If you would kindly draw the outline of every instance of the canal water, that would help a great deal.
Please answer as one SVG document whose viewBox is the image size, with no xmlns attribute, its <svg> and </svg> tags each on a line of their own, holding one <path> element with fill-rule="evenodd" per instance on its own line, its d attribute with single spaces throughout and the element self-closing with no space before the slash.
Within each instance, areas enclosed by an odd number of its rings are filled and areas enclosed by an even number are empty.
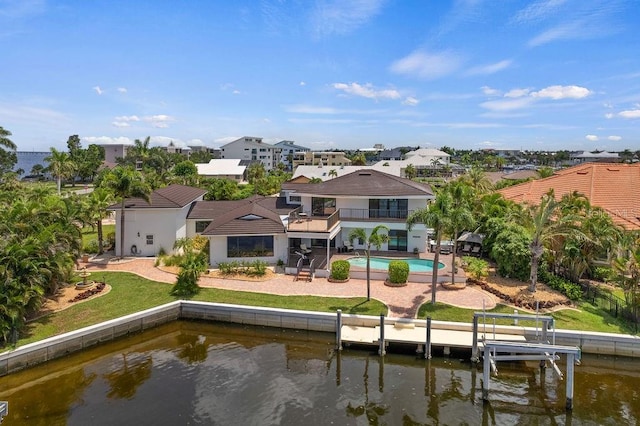
<svg viewBox="0 0 640 426">
<path fill-rule="evenodd" d="M 350 348 L 336 354 L 333 334 L 211 323 L 178 321 L 15 374 L 0 378 L 0 400 L 9 401 L 9 413 L 2 425 L 406 425 L 632 425 L 640 421 L 640 361 L 586 356 L 575 372 L 574 411 L 565 412 L 565 383 L 554 376 L 551 367 L 542 372 L 536 364 L 498 364 L 499 375 L 491 380 L 490 404 L 482 402 L 482 368 L 465 360 L 468 356 L 436 357 L 428 362 L 409 350 L 379 358 L 373 349 Z"/>
</svg>

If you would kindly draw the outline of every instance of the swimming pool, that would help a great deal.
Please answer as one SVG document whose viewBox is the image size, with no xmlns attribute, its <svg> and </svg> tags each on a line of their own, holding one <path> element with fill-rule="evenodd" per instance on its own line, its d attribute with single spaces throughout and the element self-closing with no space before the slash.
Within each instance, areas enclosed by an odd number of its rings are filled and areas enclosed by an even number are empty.
<svg viewBox="0 0 640 426">
<path fill-rule="evenodd" d="M 409 265 L 410 272 L 431 272 L 433 269 L 433 261 L 429 259 L 401 258 L 397 258 L 393 259 L 389 258 L 371 257 L 370 260 L 370 268 L 377 270 L 388 270 L 389 262 L 393 260 L 401 260 L 406 261 Z M 347 259 L 351 266 L 366 268 L 367 260 L 365 255 L 361 257 L 352 257 Z M 444 264 L 440 262 L 438 268 L 439 269 L 443 269 Z"/>
</svg>

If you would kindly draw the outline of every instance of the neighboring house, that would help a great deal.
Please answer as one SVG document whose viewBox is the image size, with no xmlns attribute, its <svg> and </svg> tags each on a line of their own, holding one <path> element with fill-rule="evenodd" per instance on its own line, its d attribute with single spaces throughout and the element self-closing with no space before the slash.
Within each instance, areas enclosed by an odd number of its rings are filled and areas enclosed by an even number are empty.
<svg viewBox="0 0 640 426">
<path fill-rule="evenodd" d="M 413 161 L 423 165 L 432 164 L 448 165 L 450 162 L 450 155 L 446 152 L 435 149 L 429 148 L 419 148 L 419 149 L 412 151 L 407 152 L 404 157 L 405 161 L 409 162 Z"/>
<path fill-rule="evenodd" d="M 571 154 L 570 158 L 575 162 L 581 163 L 590 162 L 616 162 L 620 160 L 618 153 L 613 153 L 605 151 L 599 152 L 593 152 L 583 151 L 585 152 Z"/>
<path fill-rule="evenodd" d="M 99 146 L 103 147 L 105 152 L 105 157 L 104 162 L 109 164 L 113 164 L 117 163 L 117 159 L 126 157 L 127 150 L 133 146 L 132 144 L 99 144 Z"/>
<path fill-rule="evenodd" d="M 140 198 L 125 199 L 125 229 L 124 252 L 120 246 L 121 217 L 120 203 L 111 205 L 108 209 L 116 212 L 116 255 L 155 256 L 162 251 L 171 252 L 176 240 L 187 236 L 186 227 L 187 214 L 194 203 L 202 200 L 207 191 L 202 189 L 179 185 L 172 185 L 156 190 L 150 195 L 150 203 Z"/>
<path fill-rule="evenodd" d="M 274 146 L 263 142 L 262 138 L 246 136 L 221 146 L 221 159 L 238 159 L 248 161 L 258 161 L 262 164 L 267 172 L 275 168 L 280 160 L 280 148 Z"/>
<path fill-rule="evenodd" d="M 242 160 L 236 159 L 212 159 L 207 163 L 196 163 L 197 172 L 199 176 L 214 178 L 224 178 L 236 181 L 237 182 L 242 182 L 246 180 L 245 177 L 247 166 L 242 164 L 241 165 Z"/>
<path fill-rule="evenodd" d="M 635 230 L 640 229 L 640 164 L 602 163 L 586 163 L 557 171 L 550 177 L 531 181 L 505 188 L 499 191 L 505 198 L 520 203 L 538 204 L 540 200 L 549 190 L 553 190 L 556 199 L 560 199 L 563 195 L 576 191 L 586 196 L 591 205 L 603 208 L 611 217 L 614 223 L 628 230 Z"/>
<path fill-rule="evenodd" d="M 280 162 L 286 165 L 290 171 L 293 167 L 293 157 L 295 153 L 300 152 L 309 152 L 310 149 L 296 144 L 292 141 L 284 140 L 273 145 L 281 150 L 280 157 Z"/>
<path fill-rule="evenodd" d="M 434 196 L 429 185 L 415 182 L 373 170 L 362 170 L 318 184 L 300 183 L 288 183 L 281 197 L 267 197 L 255 196 L 245 200 L 229 201 L 202 201 L 204 190 L 176 185 L 154 191 L 151 204 L 139 199 L 126 200 L 125 256 L 135 244 L 136 255 L 155 256 L 161 248 L 170 253 L 177 238 L 203 235 L 210 240 L 210 263 L 214 266 L 223 261 L 260 259 L 274 264 L 279 260 L 295 264 L 302 243 L 314 248 L 318 268 L 328 269 L 331 248 L 342 248 L 352 229 L 361 228 L 369 231 L 379 224 L 388 225 L 390 239 L 380 250 L 412 252 L 417 248 L 420 253 L 426 251 L 427 229 L 420 223 L 408 232 L 406 228 L 406 218 L 412 211 L 423 208 Z M 354 241 L 354 249 L 364 249 L 362 242 Z M 110 208 L 118 213 L 118 204 Z M 115 218 L 119 229 L 119 212 Z M 116 242 L 120 236 L 117 230 Z"/>
<path fill-rule="evenodd" d="M 325 152 L 310 151 L 306 152 L 302 152 L 294 153 L 293 160 L 293 164 L 294 168 L 303 165 L 318 165 L 335 167 L 351 165 L 351 161 L 347 158 L 345 153 L 340 151 L 333 151 Z"/>
</svg>

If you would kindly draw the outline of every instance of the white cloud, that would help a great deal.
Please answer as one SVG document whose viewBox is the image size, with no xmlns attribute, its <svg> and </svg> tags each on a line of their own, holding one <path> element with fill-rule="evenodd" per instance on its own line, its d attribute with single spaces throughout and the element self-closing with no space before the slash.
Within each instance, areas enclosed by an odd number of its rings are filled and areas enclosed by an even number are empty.
<svg viewBox="0 0 640 426">
<path fill-rule="evenodd" d="M 93 136 L 87 137 L 81 137 L 82 141 L 88 144 L 97 144 L 101 145 L 114 144 L 118 144 L 131 145 L 132 141 L 127 137 L 118 137 L 116 138 L 104 136 L 97 137 Z"/>
<path fill-rule="evenodd" d="M 118 89 L 117 87 L 117 91 L 120 93 L 125 94 L 127 93 L 127 89 L 123 87 L 119 87 Z"/>
<path fill-rule="evenodd" d="M 610 119 L 614 117 L 614 114 L 612 113 L 606 113 L 605 116 L 605 118 Z"/>
<path fill-rule="evenodd" d="M 583 87 L 573 85 L 567 86 L 554 85 L 543 89 L 537 92 L 532 92 L 531 96 L 535 97 L 544 98 L 550 98 L 555 100 L 568 98 L 573 99 L 580 99 L 589 96 L 592 92 L 587 89 Z"/>
<path fill-rule="evenodd" d="M 505 69 L 512 65 L 512 60 L 504 60 L 496 63 L 480 66 L 474 67 L 470 69 L 467 73 L 469 75 L 490 75 Z"/>
<path fill-rule="evenodd" d="M 512 89 L 506 93 L 505 93 L 504 97 L 511 98 L 517 98 L 525 96 L 529 94 L 530 93 L 530 89 L 526 88 L 515 88 L 517 89 Z"/>
<path fill-rule="evenodd" d="M 364 25 L 368 22 L 380 12 L 384 4 L 384 0 L 360 0 L 354 1 L 332 0 L 322 0 L 315 2 L 315 7 L 312 11 L 311 18 L 311 27 L 315 35 L 321 37 L 336 34 L 345 34 L 351 32 Z"/>
<path fill-rule="evenodd" d="M 414 106 L 418 105 L 420 101 L 417 99 L 413 97 L 407 97 L 402 103 L 403 105 Z"/>
<path fill-rule="evenodd" d="M 417 50 L 407 56 L 396 61 L 390 66 L 390 71 L 399 74 L 414 76 L 425 79 L 436 79 L 450 74 L 459 69 L 463 61 L 460 56 L 450 51 L 446 51 L 435 53 L 431 53 L 424 50 Z"/>
<path fill-rule="evenodd" d="M 491 88 L 492 87 L 486 86 L 481 87 L 481 88 L 484 94 L 488 96 L 496 96 L 500 95 L 501 92 L 499 90 Z"/>
<path fill-rule="evenodd" d="M 618 141 L 622 140 L 622 137 L 617 135 L 612 135 L 607 137 L 607 139 L 611 141 Z"/>
<path fill-rule="evenodd" d="M 488 101 L 481 103 L 480 106 L 486 109 L 493 111 L 498 111 L 502 112 L 520 109 L 527 107 L 533 103 L 533 99 L 529 97 L 520 97 L 522 98 L 506 99 Z"/>
<path fill-rule="evenodd" d="M 115 127 L 121 128 L 130 127 L 130 124 L 127 122 L 115 121 L 111 124 Z"/>
<path fill-rule="evenodd" d="M 522 23 L 543 20 L 555 14 L 561 5 L 562 6 L 567 0 L 539 0 L 528 5 L 514 16 L 512 20 L 517 23 Z"/>
<path fill-rule="evenodd" d="M 398 99 L 401 95 L 397 90 L 391 89 L 385 89 L 377 90 L 369 83 L 362 85 L 355 83 L 333 83 L 332 87 L 338 90 L 340 90 L 348 94 L 373 99 L 377 99 L 381 98 L 386 99 Z"/>
<path fill-rule="evenodd" d="M 293 105 L 285 108 L 287 112 L 307 114 L 336 114 L 340 113 L 340 110 L 334 108 L 328 107 L 319 107 L 307 105 Z"/>
<path fill-rule="evenodd" d="M 104 93 L 103 89 L 100 88 L 100 86 L 95 86 L 92 88 L 98 95 L 102 95 Z"/>
<path fill-rule="evenodd" d="M 596 135 L 586 135 L 585 138 L 586 139 L 590 141 L 598 141 L 599 139 L 600 138 Z"/>
<path fill-rule="evenodd" d="M 130 115 L 132 116 L 120 116 L 113 118 L 117 121 L 127 122 L 136 121 L 134 122 L 140 121 L 140 118 L 139 117 L 135 115 Z"/>
<path fill-rule="evenodd" d="M 640 109 L 636 109 L 634 110 L 628 110 L 622 111 L 618 114 L 620 117 L 627 118 L 631 119 L 640 118 Z"/>
<path fill-rule="evenodd" d="M 306 84 L 306 82 L 302 81 L 300 81 L 299 85 L 301 86 L 305 86 Z"/>
</svg>

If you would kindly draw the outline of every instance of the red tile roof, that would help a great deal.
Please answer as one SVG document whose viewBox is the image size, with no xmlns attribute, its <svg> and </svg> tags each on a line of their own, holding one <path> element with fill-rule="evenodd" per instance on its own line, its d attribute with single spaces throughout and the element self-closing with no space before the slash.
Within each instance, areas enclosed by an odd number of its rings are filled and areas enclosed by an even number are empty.
<svg viewBox="0 0 640 426">
<path fill-rule="evenodd" d="M 603 208 L 612 218 L 614 223 L 630 230 L 640 229 L 640 164 L 598 163 L 586 163 L 558 171 L 551 177 L 527 182 L 503 189 L 499 191 L 505 198 L 517 202 L 534 204 L 539 202 L 542 196 L 552 188 L 556 198 L 560 199 L 563 195 L 576 191 L 587 197 L 592 205 Z"/>
</svg>

